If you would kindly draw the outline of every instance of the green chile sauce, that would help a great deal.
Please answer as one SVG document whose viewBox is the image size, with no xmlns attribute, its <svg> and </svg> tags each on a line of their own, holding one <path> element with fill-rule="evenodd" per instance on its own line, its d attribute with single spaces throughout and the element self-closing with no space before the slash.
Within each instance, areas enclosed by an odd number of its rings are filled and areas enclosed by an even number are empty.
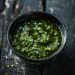
<svg viewBox="0 0 75 75">
<path fill-rule="evenodd" d="M 12 44 L 16 51 L 22 55 L 29 58 L 34 59 L 45 58 L 49 56 L 57 50 L 61 44 L 62 39 L 61 32 L 57 25 L 54 23 L 47 20 L 40 19 L 40 20 L 37 19 L 33 20 L 33 19 L 26 22 L 22 23 L 25 25 L 23 27 L 19 27 L 19 29 L 17 31 L 16 35 L 14 37 L 14 41 L 13 39 Z"/>
</svg>

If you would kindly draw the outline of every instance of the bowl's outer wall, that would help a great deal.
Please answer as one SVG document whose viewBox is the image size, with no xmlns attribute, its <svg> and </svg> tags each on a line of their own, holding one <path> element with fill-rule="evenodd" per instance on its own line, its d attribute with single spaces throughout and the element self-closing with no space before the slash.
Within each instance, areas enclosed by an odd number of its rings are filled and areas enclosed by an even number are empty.
<svg viewBox="0 0 75 75">
<path fill-rule="evenodd" d="M 10 25 L 8 30 L 7 35 L 8 42 L 15 54 L 16 53 L 19 57 L 23 58 L 23 59 L 28 61 L 32 63 L 42 63 L 46 62 L 54 56 L 58 54 L 62 49 L 64 47 L 66 40 L 66 35 L 67 37 L 66 32 L 64 25 L 63 26 L 61 22 L 60 24 L 60 20 L 59 22 L 58 19 L 52 15 L 46 13 L 40 12 L 32 12 L 28 13 L 26 15 L 26 13 L 21 15 L 14 20 Z M 12 41 L 13 37 L 15 34 L 18 28 L 24 24 L 21 24 L 30 18 L 33 18 L 31 17 L 40 18 L 38 19 L 43 18 L 44 18 L 54 22 L 57 24 L 60 29 L 62 33 L 62 46 L 60 47 L 63 47 L 58 50 L 51 56 L 47 58 L 36 60 L 29 59 L 25 57 L 24 57 L 17 52 L 16 51 L 12 46 Z"/>
</svg>

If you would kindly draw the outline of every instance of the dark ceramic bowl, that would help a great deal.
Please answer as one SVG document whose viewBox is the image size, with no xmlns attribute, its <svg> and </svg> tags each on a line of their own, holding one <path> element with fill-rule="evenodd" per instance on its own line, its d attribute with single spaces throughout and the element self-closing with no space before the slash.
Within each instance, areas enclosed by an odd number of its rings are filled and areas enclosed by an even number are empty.
<svg viewBox="0 0 75 75">
<path fill-rule="evenodd" d="M 30 13 L 26 13 L 21 15 L 14 20 L 10 25 L 8 29 L 7 35 L 7 39 L 10 46 L 14 52 L 16 54 L 22 59 L 31 63 L 42 63 L 46 62 L 50 59 L 58 54 L 63 48 L 65 44 L 66 40 L 66 30 L 63 24 L 54 16 L 50 14 L 42 12 L 28 12 Z M 62 39 L 61 46 L 57 49 L 59 50 L 56 50 L 53 54 L 48 57 L 40 59 L 31 59 L 24 56 L 19 53 L 13 48 L 12 43 L 13 36 L 14 36 L 18 28 L 22 25 L 24 25 L 22 23 L 26 21 L 30 18 L 33 18 L 34 16 L 34 20 L 36 18 L 41 19 L 39 18 L 47 19 L 51 21 L 52 21 L 57 24 L 60 29 L 62 35 Z"/>
</svg>

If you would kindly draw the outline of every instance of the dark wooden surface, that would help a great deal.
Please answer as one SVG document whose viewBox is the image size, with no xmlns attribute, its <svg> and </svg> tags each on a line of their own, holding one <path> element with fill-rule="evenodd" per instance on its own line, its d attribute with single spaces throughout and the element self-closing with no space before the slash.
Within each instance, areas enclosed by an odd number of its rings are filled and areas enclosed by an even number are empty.
<svg viewBox="0 0 75 75">
<path fill-rule="evenodd" d="M 36 11 L 43 11 L 42 0 L 6 0 L 8 1 L 6 5 L 5 10 L 4 12 L 0 13 L 0 46 L 1 62 L 0 66 L 1 66 L 0 72 L 2 73 L 0 75 L 75 75 L 75 0 L 46 0 L 46 10 L 44 10 L 48 13 L 55 15 L 64 25 L 66 29 L 67 33 L 67 41 L 65 46 L 61 52 L 60 52 L 58 56 L 54 57 L 49 63 L 45 64 L 42 65 L 42 69 L 40 66 L 41 65 L 33 65 L 27 64 L 14 54 L 9 46 L 7 42 L 7 38 L 6 38 L 8 26 L 9 26 L 13 19 L 19 15 L 27 12 Z M 15 5 L 18 4 L 19 4 L 19 7 Z M 14 8 L 17 7 L 18 9 Z"/>
</svg>

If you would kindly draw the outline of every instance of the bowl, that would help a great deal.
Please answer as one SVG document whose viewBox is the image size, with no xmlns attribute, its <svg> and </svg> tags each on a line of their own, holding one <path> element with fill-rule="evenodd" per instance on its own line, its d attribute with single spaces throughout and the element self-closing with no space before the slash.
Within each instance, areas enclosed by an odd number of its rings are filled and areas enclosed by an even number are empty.
<svg viewBox="0 0 75 75">
<path fill-rule="evenodd" d="M 17 17 L 10 25 L 8 29 L 7 36 L 8 43 L 15 54 L 25 61 L 25 62 L 36 63 L 44 63 L 48 61 L 58 54 L 60 53 L 60 52 L 63 48 L 65 46 L 66 40 L 67 35 L 65 27 L 56 17 L 51 14 L 50 14 L 43 12 L 28 12 L 30 13 L 25 13 Z M 12 45 L 12 41 L 13 37 L 16 33 L 17 29 L 22 25 L 24 24 L 21 24 L 29 19 L 31 18 L 35 18 L 33 19 L 37 18 L 40 19 L 41 18 L 53 21 L 55 23 L 56 23 L 59 28 L 60 29 L 62 38 L 61 45 L 56 51 L 49 56 L 45 58 L 39 59 L 31 59 L 25 56 L 24 56 L 15 50 L 13 46 Z"/>
</svg>

